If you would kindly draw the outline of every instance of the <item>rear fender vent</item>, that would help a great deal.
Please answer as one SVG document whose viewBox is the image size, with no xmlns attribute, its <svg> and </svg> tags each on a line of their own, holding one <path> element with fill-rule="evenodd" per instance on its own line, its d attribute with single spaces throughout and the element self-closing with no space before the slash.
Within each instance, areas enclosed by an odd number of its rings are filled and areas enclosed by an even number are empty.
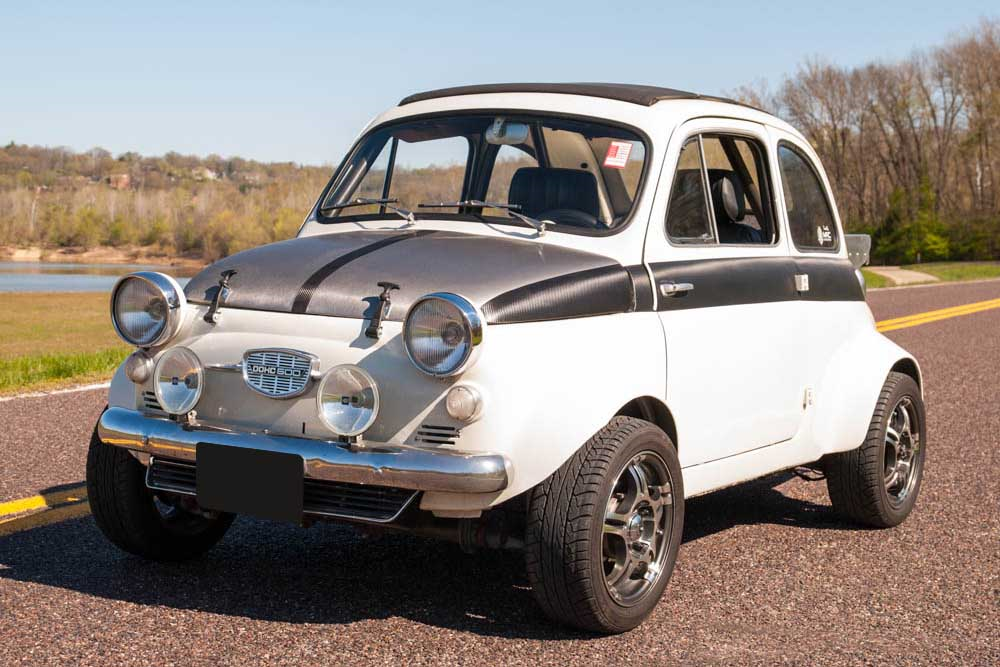
<svg viewBox="0 0 1000 667">
<path fill-rule="evenodd" d="M 455 427 L 426 424 L 422 424 L 417 431 L 415 441 L 435 444 L 454 445 L 456 440 L 461 436 L 461 429 Z"/>
<path fill-rule="evenodd" d="M 152 391 L 144 391 L 142 394 L 142 407 L 146 410 L 151 411 L 164 412 L 158 401 L 154 392 Z"/>
</svg>

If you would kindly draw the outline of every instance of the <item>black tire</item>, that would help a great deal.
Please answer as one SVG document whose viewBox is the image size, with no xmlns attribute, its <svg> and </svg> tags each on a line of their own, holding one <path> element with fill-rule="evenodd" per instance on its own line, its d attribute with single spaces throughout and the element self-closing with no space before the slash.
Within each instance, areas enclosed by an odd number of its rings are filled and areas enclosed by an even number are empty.
<svg viewBox="0 0 1000 667">
<path fill-rule="evenodd" d="M 636 627 L 649 615 L 659 600 L 674 568 L 683 530 L 684 496 L 681 471 L 675 448 L 665 433 L 653 424 L 632 417 L 615 417 L 558 470 L 529 493 L 525 545 L 527 573 L 537 601 L 548 616 L 557 622 L 588 631 L 603 633 L 620 633 Z M 626 467 L 642 457 L 650 457 L 666 467 L 672 499 L 663 495 L 662 510 L 669 523 L 660 543 L 662 555 L 655 578 L 637 600 L 624 605 L 620 594 L 616 600 L 605 578 L 605 567 L 608 563 L 604 534 L 605 512 L 611 505 L 610 497 Z"/>
<path fill-rule="evenodd" d="M 98 527 L 109 540 L 124 551 L 152 560 L 163 561 L 178 561 L 196 557 L 214 546 L 225 534 L 235 517 L 229 513 L 210 518 L 175 507 L 164 513 L 157 507 L 153 492 L 144 485 L 146 468 L 125 449 L 101 443 L 95 430 L 90 443 L 87 461 L 87 485 L 90 507 Z"/>
<path fill-rule="evenodd" d="M 891 372 L 881 391 L 865 440 L 859 448 L 850 451 L 829 455 L 823 460 L 829 495 L 834 509 L 847 518 L 868 526 L 886 528 L 900 524 L 912 511 L 920 489 L 926 453 L 926 412 L 917 383 L 908 375 Z M 896 449 L 887 444 L 887 432 L 898 406 L 912 413 L 911 420 L 918 422 L 910 428 L 917 437 L 915 448 L 911 439 L 910 446 L 914 451 L 911 458 L 913 480 L 907 482 L 906 493 L 901 497 L 893 491 L 895 485 L 888 487 L 887 472 L 896 456 Z"/>
</svg>

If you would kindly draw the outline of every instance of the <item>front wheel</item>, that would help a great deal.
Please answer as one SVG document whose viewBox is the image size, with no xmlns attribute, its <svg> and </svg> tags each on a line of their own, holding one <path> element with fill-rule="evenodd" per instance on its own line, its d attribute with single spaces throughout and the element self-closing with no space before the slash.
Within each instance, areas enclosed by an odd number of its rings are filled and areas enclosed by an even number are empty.
<svg viewBox="0 0 1000 667">
<path fill-rule="evenodd" d="M 880 394 L 864 443 L 858 449 L 826 456 L 824 463 L 829 495 L 834 509 L 849 518 L 866 525 L 883 528 L 899 525 L 912 511 L 920 488 L 926 453 L 926 415 L 919 387 L 911 377 L 893 371 L 888 377 Z"/>
<path fill-rule="evenodd" d="M 683 527 L 684 497 L 680 466 L 674 446 L 663 431 L 651 423 L 628 417 L 616 417 L 556 472 L 530 492 L 525 544 L 527 571 L 535 596 L 543 610 L 555 621 L 593 632 L 620 633 L 636 627 L 652 612 L 669 580 L 679 549 Z"/>
<path fill-rule="evenodd" d="M 87 487 L 91 511 L 100 530 L 113 543 L 125 551 L 152 560 L 174 561 L 192 558 L 210 549 L 224 536 L 235 517 L 229 513 L 206 516 L 188 511 L 179 506 L 160 499 L 145 485 L 145 467 L 124 449 L 102 443 L 95 430 L 89 448 L 87 462 Z"/>
</svg>

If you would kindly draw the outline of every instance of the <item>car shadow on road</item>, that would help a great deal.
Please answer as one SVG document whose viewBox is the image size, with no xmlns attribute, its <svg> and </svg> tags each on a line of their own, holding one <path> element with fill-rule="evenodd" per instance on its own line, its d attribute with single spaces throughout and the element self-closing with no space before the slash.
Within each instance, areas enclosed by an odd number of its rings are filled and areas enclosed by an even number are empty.
<svg viewBox="0 0 1000 667">
<path fill-rule="evenodd" d="M 0 579 L 35 583 L 108 599 L 260 620 L 295 623 L 341 624 L 400 616 L 423 624 L 484 635 L 526 639 L 579 639 L 584 636 L 552 625 L 537 608 L 524 574 L 522 557 L 518 553 L 485 551 L 469 556 L 450 544 L 405 535 L 383 534 L 370 538 L 349 527 L 320 523 L 307 529 L 244 518 L 239 519 L 222 543 L 203 557 L 184 563 L 150 563 L 118 551 L 105 540 L 89 516 L 0 537 Z M 690 500 L 684 542 L 701 539 L 740 524 L 773 523 L 809 528 L 844 527 L 826 507 L 786 497 L 774 488 L 783 479 L 771 478 Z"/>
</svg>

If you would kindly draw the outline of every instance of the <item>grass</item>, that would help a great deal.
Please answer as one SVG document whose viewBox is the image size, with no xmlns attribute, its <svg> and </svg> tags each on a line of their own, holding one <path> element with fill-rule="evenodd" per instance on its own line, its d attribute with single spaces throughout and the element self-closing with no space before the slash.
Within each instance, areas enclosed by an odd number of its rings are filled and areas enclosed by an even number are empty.
<svg viewBox="0 0 1000 667">
<path fill-rule="evenodd" d="M 869 288 L 877 288 L 893 286 L 894 282 L 887 278 L 863 268 L 862 271 L 865 281 L 866 286 Z"/>
<path fill-rule="evenodd" d="M 902 268 L 928 273 L 944 281 L 962 281 L 995 278 L 1000 278 L 1000 262 L 942 262 L 933 263 L 909 265 Z"/>
<path fill-rule="evenodd" d="M 119 340 L 111 326 L 107 295 L 103 293 L 0 293 L 0 395 L 106 380 L 131 349 Z"/>
</svg>

